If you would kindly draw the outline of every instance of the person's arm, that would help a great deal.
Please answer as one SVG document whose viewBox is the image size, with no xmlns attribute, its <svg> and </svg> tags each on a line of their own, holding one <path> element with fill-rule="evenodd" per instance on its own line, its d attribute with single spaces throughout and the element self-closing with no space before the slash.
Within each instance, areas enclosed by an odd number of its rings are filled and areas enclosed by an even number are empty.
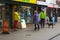
<svg viewBox="0 0 60 40">
<path fill-rule="evenodd" d="M 45 20 L 46 18 L 46 12 L 44 12 L 45 16 Z"/>
<path fill-rule="evenodd" d="M 41 11 L 39 15 L 41 19 L 41 14 L 42 16 L 41 12 L 42 13 Z"/>
</svg>

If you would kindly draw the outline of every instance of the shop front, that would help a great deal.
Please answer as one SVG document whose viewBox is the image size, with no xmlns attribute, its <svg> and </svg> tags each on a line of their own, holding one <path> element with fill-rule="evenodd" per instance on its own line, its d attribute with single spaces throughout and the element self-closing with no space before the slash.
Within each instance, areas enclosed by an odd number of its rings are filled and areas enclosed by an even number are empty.
<svg viewBox="0 0 60 40">
<path fill-rule="evenodd" d="M 33 19 L 32 21 L 34 13 L 34 12 L 36 9 L 39 13 L 41 9 L 41 7 L 44 7 L 44 5 L 40 5 L 36 4 L 36 0 L 35 1 L 33 0 L 25 1 L 27 0 L 23 1 L 17 0 L 13 0 L 11 1 L 2 2 L 6 5 L 4 5 L 5 10 L 4 15 L 4 20 L 8 20 L 9 22 L 10 28 L 13 28 L 14 26 L 14 14 L 13 13 L 16 8 L 17 8 L 20 13 L 19 12 L 20 20 L 18 21 L 22 22 L 21 18 L 22 19 L 24 19 L 26 24 L 26 26 L 34 25 L 33 24 Z M 32 3 L 32 1 L 33 1 L 33 2 Z M 21 26 L 21 25 L 20 24 L 20 26 Z"/>
<path fill-rule="evenodd" d="M 3 16 L 4 12 L 4 4 L 0 4 L 0 27 L 1 29 L 3 25 L 3 21 L 4 17 L 3 18 L 4 14 Z"/>
<path fill-rule="evenodd" d="M 2 22 L 0 25 L 3 27 L 3 24 L 4 24 L 3 21 L 7 20 L 9 23 L 10 27 L 12 27 L 11 23 L 12 25 L 12 18 L 11 9 L 9 5 L 3 4 L 5 5 L 1 5 L 0 8 L 0 22 Z M 1 25 L 1 24 L 2 24 L 2 25 Z"/>
</svg>

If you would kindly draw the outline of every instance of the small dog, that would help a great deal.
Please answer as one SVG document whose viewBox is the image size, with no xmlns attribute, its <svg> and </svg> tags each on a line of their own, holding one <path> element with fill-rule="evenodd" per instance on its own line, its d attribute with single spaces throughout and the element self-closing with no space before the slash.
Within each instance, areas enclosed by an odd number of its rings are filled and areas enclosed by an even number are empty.
<svg viewBox="0 0 60 40">
<path fill-rule="evenodd" d="M 48 27 L 49 29 L 51 25 L 53 29 L 53 25 L 54 26 L 52 22 L 48 22 L 47 25 L 48 23 Z"/>
</svg>

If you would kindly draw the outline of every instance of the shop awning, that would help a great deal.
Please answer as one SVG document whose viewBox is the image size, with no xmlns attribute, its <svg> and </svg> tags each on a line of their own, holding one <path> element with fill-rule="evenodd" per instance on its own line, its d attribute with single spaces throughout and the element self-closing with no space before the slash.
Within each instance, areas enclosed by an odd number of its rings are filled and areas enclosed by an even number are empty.
<svg viewBox="0 0 60 40">
<path fill-rule="evenodd" d="M 56 4 L 49 4 L 48 7 L 51 8 L 58 8 L 58 5 Z"/>
</svg>

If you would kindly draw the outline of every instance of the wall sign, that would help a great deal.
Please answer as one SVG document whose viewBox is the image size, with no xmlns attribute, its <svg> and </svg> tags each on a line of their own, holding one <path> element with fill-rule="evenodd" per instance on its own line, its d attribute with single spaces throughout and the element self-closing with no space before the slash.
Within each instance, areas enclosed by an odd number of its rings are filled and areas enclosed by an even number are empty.
<svg viewBox="0 0 60 40">
<path fill-rule="evenodd" d="M 22 2 L 31 3 L 36 4 L 36 0 L 11 0 L 14 1 Z"/>
</svg>

